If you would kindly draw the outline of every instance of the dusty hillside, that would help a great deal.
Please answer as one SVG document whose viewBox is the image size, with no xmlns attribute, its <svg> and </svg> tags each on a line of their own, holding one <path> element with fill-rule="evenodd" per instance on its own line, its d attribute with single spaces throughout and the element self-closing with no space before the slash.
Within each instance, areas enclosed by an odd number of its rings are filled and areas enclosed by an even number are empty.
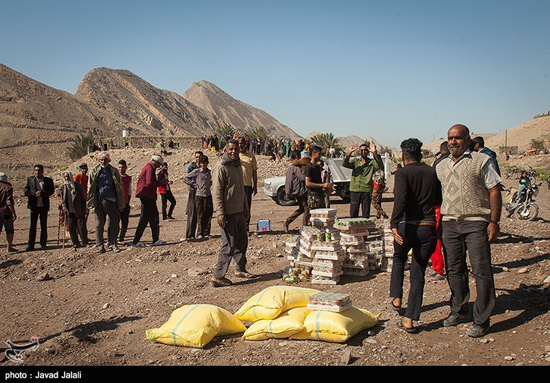
<svg viewBox="0 0 550 383">
<path fill-rule="evenodd" d="M 131 129 L 131 133 L 135 135 L 146 134 L 151 135 L 190 135 L 199 136 L 205 133 L 210 134 L 222 123 L 216 117 L 202 110 L 174 92 L 159 89 L 127 70 L 117 70 L 106 68 L 95 68 L 88 73 L 79 85 L 75 95 L 78 99 L 102 109 L 106 110 L 128 121 L 128 125 Z"/>
<path fill-rule="evenodd" d="M 500 147 L 505 147 L 506 135 L 507 135 L 507 146 L 517 146 L 520 153 L 524 152 L 527 150 L 531 149 L 531 139 L 544 140 L 546 148 L 550 147 L 550 117 L 541 117 L 532 119 L 507 130 L 507 133 L 505 131 L 486 140 L 486 146 L 498 149 Z"/>
<path fill-rule="evenodd" d="M 205 81 L 197 81 L 183 95 L 183 97 L 201 108 L 214 114 L 221 120 L 230 124 L 236 128 L 245 131 L 261 126 L 265 127 L 273 136 L 280 137 L 300 138 L 300 136 L 287 126 L 283 124 L 267 113 L 261 110 L 234 98 L 212 83 Z"/>
<path fill-rule="evenodd" d="M 105 136 L 109 136 L 122 129 L 122 122 L 114 116 L 91 105 L 81 101 L 71 94 L 53 88 L 34 80 L 3 65 L 0 66 L 0 163 L 21 161 L 25 163 L 31 153 L 40 148 L 41 158 L 50 158 L 51 162 L 55 163 L 59 153 L 59 143 L 63 143 L 82 132 L 96 132 Z"/>
<path fill-rule="evenodd" d="M 531 147 L 531 140 L 535 139 L 544 141 L 546 148 L 550 147 L 550 115 L 544 117 L 534 118 L 500 133 L 496 134 L 480 134 L 472 133 L 472 137 L 479 136 L 484 137 L 486 146 L 491 148 L 499 153 L 499 148 L 506 146 L 506 142 L 509 147 L 517 146 L 519 155 L 532 148 Z M 433 152 L 438 151 L 440 144 L 445 140 L 439 139 L 424 145 L 424 148 Z"/>
</svg>

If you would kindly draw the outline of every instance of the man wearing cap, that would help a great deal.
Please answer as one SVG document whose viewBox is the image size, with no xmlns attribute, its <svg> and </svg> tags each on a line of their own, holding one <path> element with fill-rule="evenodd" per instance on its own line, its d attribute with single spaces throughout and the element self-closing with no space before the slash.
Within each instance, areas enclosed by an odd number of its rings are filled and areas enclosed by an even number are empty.
<svg viewBox="0 0 550 383">
<path fill-rule="evenodd" d="M 4 173 L 0 173 L 0 233 L 3 227 L 5 229 L 7 241 L 7 248 L 8 252 L 13 252 L 18 251 L 13 246 L 14 229 L 13 224 L 17 217 L 16 215 L 13 194 L 13 187 L 8 181 L 8 176 Z"/>
<path fill-rule="evenodd" d="M 138 178 L 136 188 L 136 196 L 141 200 L 141 212 L 135 235 L 132 244 L 136 247 L 145 247 L 144 243 L 140 241 L 144 231 L 148 224 L 151 228 L 153 245 L 161 245 L 165 243 L 159 239 L 160 226 L 159 228 L 159 214 L 156 202 L 157 198 L 157 188 L 165 184 L 167 180 L 158 180 L 156 174 L 156 169 L 160 168 L 164 162 L 161 156 L 153 155 L 150 160 L 142 169 Z"/>
<path fill-rule="evenodd" d="M 100 152 L 98 156 L 99 165 L 94 168 L 90 173 L 89 180 L 89 186 L 87 198 L 87 205 L 89 209 L 94 209 L 96 217 L 96 246 L 100 248 L 100 254 L 106 251 L 104 244 L 104 227 L 107 216 L 109 217 L 108 232 L 108 237 L 111 242 L 108 244 L 115 253 L 120 251 L 117 245 L 117 239 L 119 231 L 120 217 L 120 213 L 125 207 L 125 201 L 123 188 L 120 174 L 118 170 L 110 164 L 111 159 L 109 153 L 105 152 Z"/>
<path fill-rule="evenodd" d="M 27 178 L 27 182 L 23 192 L 28 199 L 28 208 L 30 211 L 30 220 L 29 239 L 26 250 L 30 251 L 34 250 L 38 220 L 40 220 L 41 231 L 40 238 L 40 243 L 43 250 L 46 250 L 47 236 L 47 217 L 50 206 L 49 197 L 55 193 L 54 184 L 52 179 L 44 176 L 44 169 L 43 165 L 38 164 L 34 166 L 34 175 Z"/>
</svg>

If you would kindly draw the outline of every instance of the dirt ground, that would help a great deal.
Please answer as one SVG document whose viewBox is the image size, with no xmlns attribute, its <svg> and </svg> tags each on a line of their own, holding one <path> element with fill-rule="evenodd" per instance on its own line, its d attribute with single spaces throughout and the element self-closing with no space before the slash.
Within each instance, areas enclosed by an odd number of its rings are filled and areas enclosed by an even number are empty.
<svg viewBox="0 0 550 383">
<path fill-rule="evenodd" d="M 187 186 L 179 178 L 173 186 L 177 202 L 173 220 L 161 221 L 161 238 L 168 243 L 164 246 L 141 248 L 123 247 L 123 252 L 99 254 L 95 248 L 74 249 L 57 244 L 56 211 L 49 218 L 49 250 L 24 251 L 29 223 L 28 211 L 23 204 L 18 207 L 15 240 L 19 253 L 6 253 L 4 232 L 0 244 L 0 289 L 2 297 L 0 323 L 1 367 L 19 366 L 5 357 L 6 341 L 25 345 L 34 337 L 39 338 L 39 348 L 23 351 L 23 366 L 381 366 L 550 366 L 550 294 L 547 279 L 550 274 L 550 191 L 544 184 L 537 199 L 541 208 L 538 221 L 522 222 L 502 217 L 501 235 L 492 246 L 497 302 L 491 322 L 490 333 L 478 340 L 466 336 L 467 323 L 447 329 L 441 324 L 448 313 L 449 288 L 446 281 L 427 275 L 424 301 L 419 334 L 409 334 L 397 328 L 399 314 L 391 309 L 388 298 L 390 273 L 380 271 L 372 272 L 366 277 L 343 277 L 340 284 L 333 286 L 313 285 L 307 281 L 296 285 L 349 294 L 354 306 L 382 314 L 376 326 L 360 333 L 344 343 L 286 340 L 244 341 L 240 335 L 216 338 L 203 349 L 176 347 L 154 343 L 146 339 L 145 331 L 162 325 L 176 308 L 187 304 L 210 303 L 234 313 L 252 296 L 266 287 L 285 284 L 278 273 L 290 264 L 284 252 L 284 242 L 290 236 L 282 231 L 282 221 L 296 208 L 278 206 L 260 189 L 252 203 L 252 222 L 269 218 L 273 231 L 265 233 L 253 232 L 249 239 L 248 268 L 258 279 L 245 280 L 232 277 L 233 263 L 228 276 L 235 285 L 216 289 L 208 282 L 220 248 L 219 229 L 214 219 L 212 238 L 199 242 L 184 242 L 186 219 Z M 330 206 L 337 209 L 339 217 L 347 217 L 350 205 L 335 197 Z M 128 235 L 133 235 L 138 219 L 139 209 L 135 200 Z M 392 193 L 387 193 L 382 206 L 389 214 L 392 209 Z M 470 277 L 471 303 L 475 298 L 475 281 Z M 92 215 L 89 224 L 90 238 L 94 238 Z M 149 227 L 143 239 L 150 244 Z M 299 222 L 290 227 L 297 233 Z M 409 290 L 406 272 L 405 294 Z M 507 187 L 517 182 L 505 180 Z M 265 166 L 267 160 L 262 159 L 259 166 Z M 135 168 L 134 185 L 139 170 Z"/>
</svg>

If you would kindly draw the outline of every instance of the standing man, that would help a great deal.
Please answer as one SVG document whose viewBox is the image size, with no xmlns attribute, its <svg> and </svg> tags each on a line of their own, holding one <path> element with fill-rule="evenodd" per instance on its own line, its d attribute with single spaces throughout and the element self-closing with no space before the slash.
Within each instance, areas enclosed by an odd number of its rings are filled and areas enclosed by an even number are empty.
<svg viewBox="0 0 550 383">
<path fill-rule="evenodd" d="M 172 215 L 174 209 L 176 204 L 176 200 L 172 193 L 170 185 L 172 185 L 174 181 L 170 181 L 168 177 L 168 166 L 167 162 L 164 162 L 159 171 L 156 178 L 160 181 L 165 181 L 164 184 L 158 187 L 158 190 L 161 196 L 162 216 L 163 220 L 170 219 L 175 219 Z M 170 206 L 168 209 L 168 202 L 170 202 Z"/>
<path fill-rule="evenodd" d="M 221 229 L 222 246 L 220 250 L 218 260 L 211 279 L 211 284 L 215 287 L 229 286 L 233 283 L 225 277 L 232 258 L 236 263 L 236 269 L 235 276 L 243 278 L 250 278 L 255 277 L 246 271 L 246 254 L 248 243 L 248 237 L 246 227 L 246 221 L 249 217 L 248 204 L 246 200 L 242 167 L 239 155 L 239 142 L 232 138 L 227 144 L 220 162 L 215 165 L 212 171 L 212 193 L 214 210 L 217 214 L 217 222 Z"/>
<path fill-rule="evenodd" d="M 88 166 L 86 163 L 82 163 L 79 167 L 79 173 L 75 174 L 74 177 L 74 181 L 77 182 L 82 185 L 84 193 L 85 198 L 87 199 L 88 183 Z"/>
<path fill-rule="evenodd" d="M 79 173 L 74 175 L 74 181 L 78 183 L 82 186 L 83 191 L 85 200 L 87 201 L 88 185 L 89 180 L 88 173 L 88 166 L 86 163 L 82 163 L 79 167 Z M 84 218 L 79 223 L 84 225 L 83 230 L 85 230 L 87 234 L 87 222 L 89 214 L 88 208 L 86 206 L 85 210 L 85 214 Z M 86 235 L 86 243 L 83 243 L 84 246 L 88 246 L 87 237 Z"/>
<path fill-rule="evenodd" d="M 474 137 L 472 140 L 474 145 L 474 150 L 477 152 L 483 153 L 488 155 L 493 161 L 495 165 L 496 170 L 500 177 L 500 171 L 497 158 L 497 154 L 492 150 L 491 149 L 484 146 L 484 141 L 483 137 L 479 136 L 478 137 Z"/>
<path fill-rule="evenodd" d="M 385 172 L 381 169 L 379 169 L 374 173 L 373 178 L 372 205 L 377 212 L 376 217 L 378 219 L 383 218 L 387 219 L 388 216 L 383 209 L 381 204 L 385 187 L 386 187 L 385 180 Z"/>
<path fill-rule="evenodd" d="M 136 196 L 141 200 L 141 212 L 135 235 L 133 241 L 133 246 L 138 247 L 145 247 L 145 243 L 139 242 L 148 223 L 152 233 L 152 241 L 154 246 L 165 244 L 159 238 L 160 229 L 159 222 L 159 214 L 157 206 L 157 190 L 158 186 L 164 185 L 167 180 L 161 181 L 157 180 L 156 174 L 156 170 L 162 166 L 163 160 L 161 156 L 153 155 L 148 163 L 142 169 L 138 178 L 136 189 Z"/>
<path fill-rule="evenodd" d="M 132 192 L 132 177 L 126 173 L 128 167 L 126 161 L 122 158 L 118 163 L 118 168 L 121 176 L 121 180 L 124 192 L 125 206 L 124 210 L 122 210 L 120 214 L 121 218 L 121 228 L 119 236 L 119 243 L 124 243 L 126 233 L 128 228 L 130 211 L 131 210 L 130 203 Z"/>
<path fill-rule="evenodd" d="M 468 278 L 469 273 L 466 261 L 466 254 L 468 253 L 473 275 L 476 281 L 477 296 L 474 304 L 473 323 L 468 329 L 467 335 L 471 337 L 481 337 L 489 331 L 490 317 L 495 306 L 495 289 L 491 261 L 490 243 L 495 240 L 500 230 L 499 225 L 502 204 L 501 187 L 501 179 L 496 170 L 495 165 L 488 155 L 469 150 L 470 138 L 469 130 L 465 125 L 458 124 L 451 127 L 448 132 L 448 147 L 451 154 L 436 165 L 435 169 L 442 186 L 443 201 L 441 206 L 442 224 L 442 239 L 444 250 L 446 272 L 451 294 L 450 306 L 452 311 L 443 323 L 446 327 L 469 321 L 468 304 L 470 296 Z"/>
<path fill-rule="evenodd" d="M 14 230 L 13 223 L 17 218 L 13 194 L 13 187 L 8 181 L 8 176 L 4 173 L 0 173 L 0 233 L 3 227 L 6 233 L 6 235 L 8 252 L 14 252 L 18 251 L 13 246 Z"/>
<path fill-rule="evenodd" d="M 375 144 L 371 142 L 369 150 L 366 144 L 359 145 L 359 150 L 360 158 L 349 159 L 358 147 L 356 143 L 350 148 L 341 165 L 346 168 L 352 169 L 350 185 L 351 198 L 350 209 L 350 217 L 355 218 L 359 217 L 359 210 L 361 207 L 362 218 L 369 218 L 370 214 L 371 199 L 371 195 L 373 188 L 373 175 L 376 170 L 384 168 L 381 157 L 377 152 Z M 369 156 L 370 151 L 374 155 L 372 160 Z"/>
<path fill-rule="evenodd" d="M 186 236 L 185 238 L 188 242 L 188 240 L 195 239 L 196 235 L 197 221 L 198 214 L 195 206 L 196 188 L 190 184 L 189 188 L 188 199 L 186 208 L 187 218 Z M 203 155 L 203 151 L 195 151 L 195 161 L 188 166 L 187 173 L 188 174 L 199 167 L 198 165 L 200 157 Z"/>
<path fill-rule="evenodd" d="M 301 155 L 299 150 L 294 150 L 291 154 L 291 164 L 287 169 L 285 179 L 285 193 L 288 197 L 288 198 L 296 200 L 299 208 L 291 214 L 284 222 L 284 230 L 287 234 L 289 230 L 289 226 L 299 215 L 303 214 L 302 221 L 302 226 L 308 226 L 310 216 L 307 198 L 307 189 L 305 185 L 305 174 L 301 162 Z"/>
<path fill-rule="evenodd" d="M 24 192 L 28 199 L 28 209 L 30 209 L 30 221 L 29 238 L 26 251 L 30 251 L 34 250 L 37 226 L 37 221 L 40 220 L 41 231 L 40 238 L 40 245 L 44 251 L 47 247 L 47 218 L 50 205 L 50 201 L 49 197 L 55 193 L 54 184 L 52 179 L 44 176 L 44 167 L 40 164 L 34 165 L 34 176 L 28 177 Z"/>
<path fill-rule="evenodd" d="M 305 167 L 305 185 L 307 189 L 308 204 L 309 210 L 326 207 L 325 202 L 325 190 L 329 191 L 332 190 L 332 185 L 326 182 L 324 183 L 322 179 L 322 168 L 320 164 L 321 160 L 321 148 L 318 146 L 311 146 L 311 162 Z"/>
<path fill-rule="evenodd" d="M 390 225 L 394 239 L 395 250 L 393 258 L 390 287 L 390 295 L 393 299 L 392 306 L 396 310 L 402 308 L 404 272 L 408 259 L 408 253 L 412 249 L 412 260 L 410 270 L 410 286 L 406 312 L 399 324 L 400 328 L 410 333 L 415 333 L 419 329 L 413 325 L 413 321 L 418 321 L 421 311 L 425 281 L 425 270 L 437 243 L 435 206 L 441 204 L 441 186 L 433 168 L 421 162 L 422 156 L 421 148 L 423 144 L 417 138 L 411 138 L 401 142 L 402 159 L 405 166 L 397 171 L 395 177 L 395 200 Z"/>
<path fill-rule="evenodd" d="M 243 177 L 246 199 L 247 197 L 249 216 L 246 221 L 247 234 L 249 231 L 249 226 L 250 222 L 252 197 L 257 194 L 257 183 L 258 179 L 257 172 L 258 167 L 255 155 L 247 149 L 246 139 L 244 137 L 240 137 L 239 142 L 239 156 L 242 168 Z"/>
<path fill-rule="evenodd" d="M 99 153 L 98 157 L 99 165 L 94 168 L 90 173 L 89 180 L 90 185 L 88 190 L 87 205 L 89 209 L 94 209 L 96 218 L 96 247 L 100 247 L 99 253 L 105 253 L 106 251 L 104 244 L 104 228 L 107 217 L 110 219 L 107 227 L 108 233 L 108 245 L 115 253 L 120 251 L 117 245 L 117 240 L 119 232 L 120 217 L 120 213 L 125 207 L 125 201 L 121 178 L 119 171 L 110 164 L 110 154 L 104 151 Z"/>
</svg>

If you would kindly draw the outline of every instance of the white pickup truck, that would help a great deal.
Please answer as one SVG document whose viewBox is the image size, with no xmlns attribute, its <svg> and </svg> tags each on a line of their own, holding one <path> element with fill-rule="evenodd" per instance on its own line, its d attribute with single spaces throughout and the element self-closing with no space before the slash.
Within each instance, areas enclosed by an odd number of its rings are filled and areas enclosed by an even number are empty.
<svg viewBox="0 0 550 383">
<path fill-rule="evenodd" d="M 336 195 L 349 202 L 350 195 L 349 188 L 352 170 L 342 167 L 343 158 L 329 158 L 324 160 L 327 165 L 329 166 L 332 178 L 332 181 L 335 187 Z M 266 179 L 264 181 L 264 193 L 269 196 L 278 204 L 282 206 L 289 206 L 294 204 L 297 202 L 287 199 L 285 193 L 285 176 L 281 177 L 277 177 Z"/>
</svg>

